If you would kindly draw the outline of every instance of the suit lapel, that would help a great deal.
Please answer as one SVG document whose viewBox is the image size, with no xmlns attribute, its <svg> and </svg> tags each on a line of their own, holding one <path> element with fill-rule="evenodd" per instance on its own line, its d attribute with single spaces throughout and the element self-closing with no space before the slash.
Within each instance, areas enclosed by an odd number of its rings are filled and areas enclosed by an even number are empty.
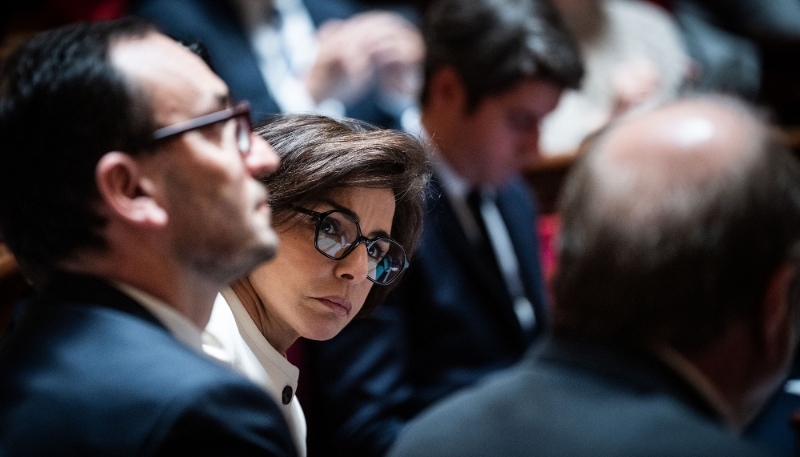
<svg viewBox="0 0 800 457">
<path fill-rule="evenodd" d="M 513 309 L 512 303 L 504 281 L 495 261 L 487 262 L 472 246 L 459 222 L 454 210 L 441 186 L 434 177 L 432 181 L 432 190 L 431 203 L 428 208 L 429 214 L 426 220 L 431 222 L 424 227 L 429 233 L 425 235 L 429 242 L 448 247 L 444 250 L 453 254 L 456 261 L 465 265 L 465 270 L 471 275 L 470 279 L 474 286 L 484 291 L 483 296 L 491 298 L 480 305 L 490 308 L 492 313 L 501 317 L 507 329 L 512 330 L 515 337 L 521 344 L 526 344 L 527 340 L 523 333 Z"/>
</svg>

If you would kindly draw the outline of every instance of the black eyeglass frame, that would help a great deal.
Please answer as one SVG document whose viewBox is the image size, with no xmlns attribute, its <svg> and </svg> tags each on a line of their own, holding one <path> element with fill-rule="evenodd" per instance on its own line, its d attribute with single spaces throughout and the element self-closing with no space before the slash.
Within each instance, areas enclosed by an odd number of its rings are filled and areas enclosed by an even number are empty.
<svg viewBox="0 0 800 457">
<path fill-rule="evenodd" d="M 296 211 L 314 217 L 316 220 L 314 244 L 317 251 L 326 257 L 335 260 L 342 260 L 355 250 L 356 247 L 363 242 L 369 248 L 371 244 L 381 239 L 390 241 L 399 247 L 403 254 L 404 262 L 403 267 L 391 281 L 387 282 L 380 282 L 367 276 L 367 279 L 376 284 L 381 285 L 388 285 L 394 282 L 410 265 L 405 250 L 401 244 L 395 240 L 387 237 L 377 237 L 370 239 L 363 235 L 361 231 L 360 224 L 350 216 L 338 209 L 334 209 L 323 212 L 319 212 L 296 206 L 291 207 Z M 344 252 L 341 256 L 337 257 L 332 256 L 323 251 L 318 245 L 319 233 L 324 219 L 331 214 L 335 212 L 340 213 L 349 219 L 355 224 L 357 231 L 357 236 L 353 242 Z"/>
<path fill-rule="evenodd" d="M 237 138 L 237 147 L 240 153 L 244 155 L 248 153 L 252 145 L 250 138 L 252 131 L 252 126 L 250 122 L 251 109 L 248 101 L 241 101 L 234 106 L 218 111 L 183 121 L 167 126 L 158 129 L 153 132 L 152 137 L 153 142 L 161 141 L 178 136 L 187 132 L 205 127 L 239 117 L 245 121 L 248 141 L 247 148 L 242 148 L 238 143 L 240 138 Z"/>
</svg>

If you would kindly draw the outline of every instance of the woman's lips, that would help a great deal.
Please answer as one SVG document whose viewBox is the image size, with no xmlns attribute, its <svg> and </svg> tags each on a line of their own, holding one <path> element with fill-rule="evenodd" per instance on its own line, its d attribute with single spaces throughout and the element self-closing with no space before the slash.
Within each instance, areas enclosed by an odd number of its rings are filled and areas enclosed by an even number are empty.
<svg viewBox="0 0 800 457">
<path fill-rule="evenodd" d="M 317 297 L 315 298 L 330 308 L 338 315 L 344 317 L 348 316 L 352 308 L 352 304 L 347 298 L 339 296 L 326 296 L 324 297 Z"/>
</svg>

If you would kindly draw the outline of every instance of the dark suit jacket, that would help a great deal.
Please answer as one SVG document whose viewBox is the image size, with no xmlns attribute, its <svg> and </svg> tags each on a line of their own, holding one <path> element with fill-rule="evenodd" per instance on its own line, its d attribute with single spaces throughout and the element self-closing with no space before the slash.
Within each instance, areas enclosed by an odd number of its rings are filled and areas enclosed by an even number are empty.
<svg viewBox="0 0 800 457">
<path fill-rule="evenodd" d="M 253 120 L 258 121 L 268 115 L 280 113 L 278 106 L 269 92 L 260 70 L 248 37 L 238 18 L 237 13 L 228 0 L 138 0 L 132 5 L 131 12 L 155 22 L 162 31 L 177 39 L 188 41 L 201 41 L 207 49 L 214 70 L 228 85 L 235 100 L 250 100 Z M 344 19 L 367 9 L 354 0 L 303 0 L 316 26 L 329 19 Z M 385 127 L 399 127 L 399 120 L 378 106 L 374 92 L 346 109 L 346 115 Z"/>
<path fill-rule="evenodd" d="M 592 344 L 552 340 L 546 342 L 516 367 L 492 377 L 478 386 L 455 395 L 430 409 L 407 427 L 388 455 L 392 457 L 499 456 L 509 457 L 524 456 L 548 457 L 553 456 L 622 456 L 729 457 L 766 455 L 724 428 L 713 411 L 689 384 L 668 368 L 649 357 L 617 348 L 602 348 Z"/>
<path fill-rule="evenodd" d="M 85 276 L 61 275 L 45 287 L 44 293 L 28 307 L 7 343 L 0 351 L 0 455 L 72 456 L 229 455 L 296 456 L 289 431 L 279 410 L 264 392 L 241 376 L 180 343 L 143 307 L 102 280 Z"/>
<path fill-rule="evenodd" d="M 458 389 L 471 385 L 486 374 L 511 365 L 520 359 L 535 335 L 523 333 L 513 309 L 512 301 L 491 252 L 481 253 L 473 249 L 438 183 L 434 180 L 431 186 L 421 245 L 400 284 L 370 318 L 356 319 L 335 338 L 326 342 L 309 342 L 306 349 L 308 366 L 304 380 L 308 395 L 304 398 L 309 424 L 309 455 L 329 455 L 333 448 L 343 455 L 374 456 L 383 455 L 404 424 L 429 405 Z M 498 193 L 498 206 L 509 230 L 520 265 L 522 279 L 529 299 L 535 308 L 539 333 L 547 321 L 546 309 L 535 227 L 535 208 L 531 193 L 523 181 L 515 179 Z"/>
<path fill-rule="evenodd" d="M 757 417 L 751 423 L 745 431 L 745 436 L 761 443 L 772 450 L 778 455 L 789 456 L 800 455 L 800 439 L 789 422 L 794 413 L 800 411 L 800 395 L 785 391 L 786 385 L 785 383 L 773 396 Z M 791 372 L 788 377 L 787 382 L 795 383 L 800 382 L 800 353 L 796 358 Z"/>
</svg>

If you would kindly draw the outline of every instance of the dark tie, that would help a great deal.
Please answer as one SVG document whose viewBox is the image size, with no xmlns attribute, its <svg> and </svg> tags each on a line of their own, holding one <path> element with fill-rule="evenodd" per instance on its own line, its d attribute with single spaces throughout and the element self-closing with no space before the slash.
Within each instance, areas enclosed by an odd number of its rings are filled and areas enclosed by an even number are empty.
<svg viewBox="0 0 800 457">
<path fill-rule="evenodd" d="M 480 239 L 476 239 L 475 242 L 480 245 L 477 247 L 486 249 L 494 256 L 489 240 L 490 236 L 487 230 L 485 222 L 481 213 L 481 208 L 483 200 L 482 192 L 479 188 L 475 188 L 468 193 L 466 201 L 476 225 L 480 230 L 481 235 Z"/>
</svg>

